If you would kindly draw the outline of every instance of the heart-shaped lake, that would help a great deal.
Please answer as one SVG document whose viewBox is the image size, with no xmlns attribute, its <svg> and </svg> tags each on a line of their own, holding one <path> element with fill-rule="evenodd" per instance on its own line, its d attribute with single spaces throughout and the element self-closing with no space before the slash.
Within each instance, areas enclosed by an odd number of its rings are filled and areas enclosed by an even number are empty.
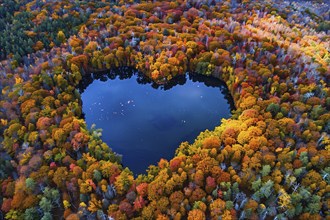
<svg viewBox="0 0 330 220">
<path fill-rule="evenodd" d="M 103 129 L 102 138 L 115 152 L 123 155 L 123 165 L 128 167 L 136 174 L 144 173 L 148 166 L 157 163 L 161 158 L 170 159 L 181 142 L 186 141 L 192 143 L 199 133 L 207 129 L 211 129 L 220 124 L 221 118 L 229 118 L 232 102 L 224 84 L 218 79 L 207 77 L 190 75 L 178 77 L 165 86 L 160 86 L 150 83 L 141 75 L 128 71 L 123 74 L 123 70 L 116 72 L 110 72 L 106 74 L 93 74 L 82 82 L 81 87 L 83 106 L 83 110 L 88 127 L 95 123 L 97 128 Z"/>
</svg>

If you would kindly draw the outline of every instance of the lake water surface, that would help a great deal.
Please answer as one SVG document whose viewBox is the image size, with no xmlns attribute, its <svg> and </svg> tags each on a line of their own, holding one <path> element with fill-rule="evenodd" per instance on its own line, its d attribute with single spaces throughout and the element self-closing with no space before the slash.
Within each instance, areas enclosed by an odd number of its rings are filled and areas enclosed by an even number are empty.
<svg viewBox="0 0 330 220">
<path fill-rule="evenodd" d="M 94 74 L 89 78 L 85 79 L 81 86 L 83 109 L 88 127 L 95 123 L 97 128 L 103 128 L 102 138 L 115 152 L 123 155 L 123 165 L 128 167 L 136 174 L 144 173 L 150 164 L 156 164 L 162 158 L 169 159 L 173 157 L 176 148 L 184 141 L 192 143 L 199 133 L 207 129 L 211 129 L 220 124 L 221 118 L 230 118 L 230 105 L 228 99 L 228 93 L 223 83 L 217 79 L 213 78 L 189 75 L 177 78 L 167 85 L 163 86 L 152 84 L 140 75 L 130 70 L 123 69 L 118 72 L 110 72 L 106 74 Z"/>
</svg>

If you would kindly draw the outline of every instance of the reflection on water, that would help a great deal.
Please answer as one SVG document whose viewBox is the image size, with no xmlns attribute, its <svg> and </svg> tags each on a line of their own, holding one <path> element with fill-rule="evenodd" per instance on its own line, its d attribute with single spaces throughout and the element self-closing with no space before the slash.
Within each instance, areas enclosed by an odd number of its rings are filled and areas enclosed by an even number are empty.
<svg viewBox="0 0 330 220">
<path fill-rule="evenodd" d="M 116 152 L 123 155 L 123 165 L 129 167 L 135 174 L 144 173 L 150 164 L 156 164 L 160 158 L 170 159 L 181 142 L 186 141 L 192 143 L 198 134 L 205 129 L 212 129 L 220 123 L 221 118 L 228 118 L 230 114 L 230 100 L 224 84 L 217 79 L 190 75 L 178 77 L 166 85 L 158 85 L 152 83 L 139 74 L 130 69 L 122 69 L 107 73 L 93 74 L 81 83 L 80 90 L 82 92 L 83 110 L 88 127 L 95 123 L 97 128 L 103 128 L 102 139 Z"/>
</svg>

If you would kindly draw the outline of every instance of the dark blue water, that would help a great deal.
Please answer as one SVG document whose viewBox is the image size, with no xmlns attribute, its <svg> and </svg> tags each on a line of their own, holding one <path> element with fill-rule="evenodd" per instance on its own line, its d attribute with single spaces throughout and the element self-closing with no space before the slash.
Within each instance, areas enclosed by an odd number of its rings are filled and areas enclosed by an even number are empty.
<svg viewBox="0 0 330 220">
<path fill-rule="evenodd" d="M 96 124 L 96 128 L 103 128 L 102 139 L 116 152 L 123 155 L 123 165 L 129 167 L 135 174 L 144 173 L 150 164 L 156 164 L 162 158 L 170 159 L 174 154 L 176 148 L 184 141 L 192 143 L 198 134 L 206 129 L 211 129 L 220 124 L 221 118 L 226 118 L 230 117 L 230 105 L 225 96 L 228 96 L 223 85 L 220 80 L 200 77 L 181 77 L 172 81 L 168 86 L 158 86 L 154 84 L 150 84 L 146 80 L 135 74 L 129 74 L 123 77 L 109 72 L 108 76 L 103 74 L 88 80 L 82 93 L 83 109 L 86 121 L 89 127 L 93 124 Z"/>
</svg>

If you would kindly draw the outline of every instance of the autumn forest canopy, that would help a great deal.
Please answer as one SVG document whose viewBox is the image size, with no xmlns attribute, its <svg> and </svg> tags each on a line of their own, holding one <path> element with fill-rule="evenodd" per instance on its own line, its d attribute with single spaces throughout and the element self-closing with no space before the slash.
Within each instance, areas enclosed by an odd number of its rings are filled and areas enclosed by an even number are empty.
<svg viewBox="0 0 330 220">
<path fill-rule="evenodd" d="M 237 0 L 109 1 L 2 0 L 0 6 L 0 219 L 102 219 L 185 219 L 192 220 L 217 219 L 329 219 L 330 214 L 330 1 L 278 0 Z M 218 78 L 226 84 L 235 106 L 230 119 L 225 119 L 213 130 L 206 130 L 198 135 L 193 143 L 184 142 L 177 146 L 173 159 L 159 159 L 158 164 L 149 166 L 146 174 L 135 176 L 131 170 L 123 165 L 119 156 L 101 138 L 102 132 L 96 127 L 89 128 L 83 118 L 81 96 L 78 85 L 93 72 L 109 70 L 120 67 L 135 68 L 156 84 L 167 85 L 176 77 L 188 72 Z"/>
</svg>

